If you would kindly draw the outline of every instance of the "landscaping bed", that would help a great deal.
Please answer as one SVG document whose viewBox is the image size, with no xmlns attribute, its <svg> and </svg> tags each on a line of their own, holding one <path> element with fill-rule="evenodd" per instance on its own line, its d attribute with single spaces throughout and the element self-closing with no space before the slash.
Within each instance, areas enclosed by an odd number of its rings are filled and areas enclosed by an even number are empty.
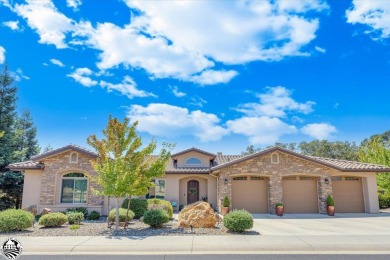
<svg viewBox="0 0 390 260">
<path fill-rule="evenodd" d="M 70 230 L 68 225 L 66 224 L 60 227 L 53 227 L 47 228 L 35 223 L 34 227 L 29 228 L 23 231 L 14 232 L 8 233 L 0 232 L 0 235 L 13 236 L 88 236 L 153 236 L 160 235 L 164 236 L 175 235 L 227 235 L 232 234 L 223 226 L 222 222 L 217 224 L 215 228 L 193 228 L 192 230 L 189 228 L 179 228 L 177 221 L 178 220 L 172 219 L 162 228 L 153 228 L 138 220 L 132 220 L 126 230 L 120 227 L 118 231 L 115 231 L 113 226 L 111 231 L 107 226 L 107 221 L 84 221 L 80 224 L 80 228 L 75 230 Z"/>
</svg>

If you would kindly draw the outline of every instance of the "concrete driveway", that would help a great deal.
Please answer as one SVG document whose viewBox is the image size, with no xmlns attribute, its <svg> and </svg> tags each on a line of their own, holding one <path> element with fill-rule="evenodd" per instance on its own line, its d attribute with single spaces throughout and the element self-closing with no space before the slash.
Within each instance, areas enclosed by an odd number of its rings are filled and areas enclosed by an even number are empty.
<svg viewBox="0 0 390 260">
<path fill-rule="evenodd" d="M 254 224 L 253 230 L 258 232 L 262 235 L 386 235 L 390 236 L 390 213 L 369 214 L 359 213 L 337 213 L 332 217 L 321 214 L 288 214 L 281 217 L 269 214 L 253 214 Z"/>
</svg>

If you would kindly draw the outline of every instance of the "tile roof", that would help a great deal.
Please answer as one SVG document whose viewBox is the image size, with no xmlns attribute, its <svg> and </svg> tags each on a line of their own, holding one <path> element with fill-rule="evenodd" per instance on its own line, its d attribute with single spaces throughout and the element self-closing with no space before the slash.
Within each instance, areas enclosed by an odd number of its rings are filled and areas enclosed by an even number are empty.
<svg viewBox="0 0 390 260">
<path fill-rule="evenodd" d="M 89 155 L 93 157 L 97 157 L 98 155 L 95 153 L 87 149 L 80 146 L 73 144 L 72 144 L 56 149 L 52 150 L 42 154 L 35 156 L 34 155 L 31 159 L 34 161 L 40 160 L 63 152 L 69 150 L 73 150 Z"/>
<path fill-rule="evenodd" d="M 8 168 L 11 170 L 31 169 L 43 169 L 44 167 L 44 165 L 38 162 L 36 162 L 29 160 L 31 161 L 27 161 L 16 163 L 15 163 L 8 165 Z"/>
<path fill-rule="evenodd" d="M 177 174 L 184 173 L 201 173 L 208 174 L 210 170 L 210 168 L 208 167 L 178 167 L 174 165 L 174 160 L 171 158 L 170 158 L 167 164 L 165 172 L 169 174 L 173 173 Z"/>
<path fill-rule="evenodd" d="M 352 161 L 336 159 L 326 158 L 321 157 L 307 156 L 312 158 L 314 158 L 313 159 L 327 164 L 330 166 L 341 169 L 345 171 L 366 170 L 370 171 L 374 170 L 375 171 L 390 171 L 390 167 L 385 166 L 376 164 L 365 163 Z"/>
<path fill-rule="evenodd" d="M 216 156 L 215 154 L 207 152 L 208 151 L 201 150 L 197 148 L 193 147 L 194 148 L 190 148 L 174 154 L 172 154 L 172 157 L 175 157 L 180 155 L 186 153 L 193 151 L 201 153 L 209 156 L 213 158 L 217 157 Z"/>
</svg>

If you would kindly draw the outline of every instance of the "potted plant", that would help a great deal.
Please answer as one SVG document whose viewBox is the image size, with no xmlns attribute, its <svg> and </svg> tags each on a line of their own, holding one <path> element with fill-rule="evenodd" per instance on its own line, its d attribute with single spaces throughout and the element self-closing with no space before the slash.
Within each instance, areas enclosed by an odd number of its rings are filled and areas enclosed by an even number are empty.
<svg viewBox="0 0 390 260">
<path fill-rule="evenodd" d="M 277 216 L 283 216 L 284 212 L 284 208 L 283 203 L 276 203 L 276 212 Z"/>
<path fill-rule="evenodd" d="M 226 195 L 223 200 L 222 215 L 225 215 L 229 213 L 230 201 L 228 197 Z"/>
<path fill-rule="evenodd" d="M 330 195 L 329 194 L 326 200 L 327 204 L 327 212 L 329 216 L 334 216 L 335 210 L 334 204 L 334 200 L 332 196 Z"/>
</svg>

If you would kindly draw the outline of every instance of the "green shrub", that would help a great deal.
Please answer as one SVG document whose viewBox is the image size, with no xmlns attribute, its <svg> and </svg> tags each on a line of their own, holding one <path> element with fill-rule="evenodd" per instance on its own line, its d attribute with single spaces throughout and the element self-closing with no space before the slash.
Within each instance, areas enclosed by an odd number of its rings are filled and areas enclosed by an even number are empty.
<svg viewBox="0 0 390 260">
<path fill-rule="evenodd" d="M 238 232 L 242 232 L 253 227 L 253 220 L 252 216 L 248 211 L 244 210 L 236 210 L 224 216 L 223 223 L 226 228 L 231 231 Z"/>
<path fill-rule="evenodd" d="M 143 217 L 143 222 L 154 228 L 162 227 L 164 225 L 162 224 L 168 223 L 170 218 L 169 217 L 168 213 L 164 210 L 160 209 L 153 209 L 155 210 L 150 210 L 146 211 Z"/>
<path fill-rule="evenodd" d="M 229 207 L 230 205 L 230 201 L 228 197 L 226 195 L 223 200 L 223 207 Z"/>
<path fill-rule="evenodd" d="M 84 219 L 87 219 L 88 215 L 88 209 L 84 207 L 79 207 L 75 208 L 67 208 L 65 213 L 66 215 L 66 212 L 80 212 L 84 214 Z"/>
<path fill-rule="evenodd" d="M 143 216 L 145 212 L 146 212 L 148 207 L 148 203 L 147 200 L 143 199 L 133 198 L 130 201 L 130 207 L 129 209 L 133 211 L 135 215 L 134 218 L 137 219 L 138 219 Z M 122 204 L 122 208 L 123 208 L 127 209 L 128 205 L 129 199 L 125 199 Z"/>
<path fill-rule="evenodd" d="M 43 214 L 39 214 L 35 215 L 35 220 L 38 221 L 42 215 Z"/>
<path fill-rule="evenodd" d="M 55 227 L 60 226 L 66 223 L 67 223 L 68 219 L 66 215 L 62 213 L 58 212 L 56 213 L 51 213 L 41 216 L 38 223 L 46 227 Z"/>
<path fill-rule="evenodd" d="M 328 195 L 326 200 L 327 204 L 327 206 L 335 206 L 334 200 L 332 196 L 330 195 Z"/>
<path fill-rule="evenodd" d="M 80 228 L 80 225 L 76 224 L 69 226 L 69 229 L 72 230 L 76 230 Z"/>
<path fill-rule="evenodd" d="M 171 218 L 173 217 L 173 208 L 170 202 L 166 200 L 156 199 L 150 199 L 146 200 L 148 201 L 148 206 L 152 204 L 162 205 L 166 205 L 167 207 L 167 211 L 170 219 Z"/>
<path fill-rule="evenodd" d="M 276 207 L 281 206 L 283 206 L 283 203 L 279 202 L 280 203 L 276 203 Z"/>
<path fill-rule="evenodd" d="M 88 214 L 88 220 L 99 220 L 100 218 L 100 213 L 97 211 L 94 210 L 92 211 Z"/>
<path fill-rule="evenodd" d="M 148 211 L 151 210 L 158 210 L 158 209 L 166 211 L 169 215 L 169 210 L 167 206 L 168 205 L 162 204 L 151 204 L 149 205 L 148 206 Z"/>
<path fill-rule="evenodd" d="M 127 209 L 119 208 L 119 221 L 121 222 L 125 222 L 126 218 L 126 215 Z M 115 216 L 116 218 L 116 209 L 112 209 L 109 213 L 109 215 L 108 217 L 109 221 L 114 222 L 116 221 Z M 131 221 L 133 219 L 135 214 L 130 209 L 128 213 L 127 221 Z"/>
<path fill-rule="evenodd" d="M 9 209 L 0 212 L 0 231 L 6 232 L 22 230 L 26 229 L 33 226 L 34 220 L 34 215 L 31 213 L 24 210 Z"/>
<path fill-rule="evenodd" d="M 84 214 L 81 212 L 67 212 L 66 215 L 68 219 L 68 223 L 71 224 L 80 224 L 81 221 L 84 220 Z"/>
<path fill-rule="evenodd" d="M 0 211 L 7 210 L 5 209 L 10 209 L 15 207 L 15 204 L 13 200 L 7 197 L 3 196 L 4 197 L 0 197 Z"/>
<path fill-rule="evenodd" d="M 390 194 L 386 194 L 378 193 L 379 205 L 379 206 L 381 209 L 388 208 L 390 207 Z"/>
</svg>

